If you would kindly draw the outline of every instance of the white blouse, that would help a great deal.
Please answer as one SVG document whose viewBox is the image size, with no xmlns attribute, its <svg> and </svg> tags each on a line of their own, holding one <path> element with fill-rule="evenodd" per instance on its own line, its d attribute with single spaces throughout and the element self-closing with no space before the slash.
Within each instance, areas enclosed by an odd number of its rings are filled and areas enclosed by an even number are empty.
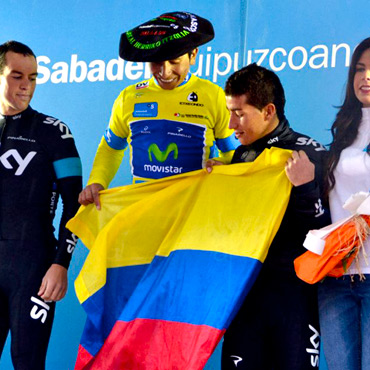
<svg viewBox="0 0 370 370">
<path fill-rule="evenodd" d="M 362 108 L 362 120 L 360 124 L 357 136 L 353 144 L 342 151 L 340 157 L 337 167 L 334 171 L 334 175 L 336 180 L 335 185 L 329 195 L 329 200 L 332 222 L 335 222 L 346 217 L 350 216 L 349 212 L 342 208 L 343 204 L 351 195 L 360 191 L 370 192 L 370 155 L 367 154 L 366 150 L 370 142 L 370 108 Z M 365 242 L 365 250 L 368 257 L 366 264 L 366 259 L 360 254 L 360 265 L 361 273 L 370 274 L 370 237 Z M 358 270 L 353 262 L 346 274 L 357 274 Z"/>
</svg>

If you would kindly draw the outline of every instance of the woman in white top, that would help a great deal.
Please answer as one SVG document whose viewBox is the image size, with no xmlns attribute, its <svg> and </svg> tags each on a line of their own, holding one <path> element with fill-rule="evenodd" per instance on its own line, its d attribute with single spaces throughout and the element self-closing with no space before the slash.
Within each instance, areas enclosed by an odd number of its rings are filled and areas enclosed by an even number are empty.
<svg viewBox="0 0 370 370">
<path fill-rule="evenodd" d="M 349 71 L 345 100 L 338 113 L 331 129 L 333 137 L 333 141 L 330 148 L 327 178 L 327 184 L 332 221 L 335 222 L 350 215 L 342 206 L 351 195 L 360 191 L 368 192 L 370 188 L 370 157 L 369 153 L 370 133 L 370 38 L 366 38 L 358 45 L 353 54 Z M 369 237 L 365 242 L 365 254 L 359 252 L 359 262 L 353 263 L 343 277 L 338 279 L 327 277 L 319 286 L 319 303 L 321 332 L 324 352 L 329 370 L 358 370 L 370 369 L 370 266 L 367 261 L 366 254 L 370 257 L 370 242 Z"/>
</svg>

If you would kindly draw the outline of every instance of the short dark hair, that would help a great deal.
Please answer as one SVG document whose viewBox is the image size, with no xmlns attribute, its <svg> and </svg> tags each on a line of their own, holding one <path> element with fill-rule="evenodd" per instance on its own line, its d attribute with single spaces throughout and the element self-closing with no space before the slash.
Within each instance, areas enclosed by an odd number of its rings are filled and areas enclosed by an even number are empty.
<svg viewBox="0 0 370 370">
<path fill-rule="evenodd" d="M 0 74 L 2 74 L 4 69 L 6 65 L 6 53 L 11 51 L 15 53 L 22 54 L 25 56 L 32 56 L 36 58 L 36 57 L 32 50 L 26 45 L 22 43 L 12 40 L 10 40 L 0 45 Z"/>
<path fill-rule="evenodd" d="M 284 109 L 286 100 L 284 90 L 278 76 L 272 71 L 253 63 L 233 73 L 228 79 L 225 86 L 225 94 L 228 96 L 239 96 L 246 95 L 247 103 L 254 106 L 260 110 L 268 104 L 272 103 L 275 105 L 278 118 L 281 122 L 285 117 Z"/>
</svg>

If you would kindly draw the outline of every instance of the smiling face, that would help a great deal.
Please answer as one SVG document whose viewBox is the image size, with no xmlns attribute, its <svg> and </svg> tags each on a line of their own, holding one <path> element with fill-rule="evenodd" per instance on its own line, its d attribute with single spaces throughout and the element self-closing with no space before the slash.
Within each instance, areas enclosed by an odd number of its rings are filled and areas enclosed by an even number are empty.
<svg viewBox="0 0 370 370">
<path fill-rule="evenodd" d="M 6 53 L 6 64 L 0 76 L 0 112 L 4 115 L 15 115 L 25 110 L 28 106 L 33 96 L 36 85 L 37 69 L 36 59 L 30 55 L 25 56 L 25 55 L 10 51 Z"/>
<path fill-rule="evenodd" d="M 357 99 L 362 103 L 363 107 L 370 107 L 370 49 L 366 49 L 363 53 L 357 63 L 354 78 L 353 86 L 355 94 Z"/>
<path fill-rule="evenodd" d="M 230 113 L 229 128 L 234 130 L 236 137 L 242 145 L 249 145 L 265 136 L 274 130 L 279 123 L 276 113 L 276 108 L 272 103 L 268 104 L 260 110 L 254 106 L 247 103 L 247 99 L 245 95 L 241 95 L 239 96 L 226 96 L 226 104 Z"/>
<path fill-rule="evenodd" d="M 181 84 L 185 79 L 190 69 L 190 66 L 195 64 L 198 49 L 194 49 L 190 54 L 185 54 L 175 59 L 161 62 L 150 62 L 150 70 L 157 82 L 160 87 L 166 90 L 171 90 L 175 88 Z"/>
</svg>

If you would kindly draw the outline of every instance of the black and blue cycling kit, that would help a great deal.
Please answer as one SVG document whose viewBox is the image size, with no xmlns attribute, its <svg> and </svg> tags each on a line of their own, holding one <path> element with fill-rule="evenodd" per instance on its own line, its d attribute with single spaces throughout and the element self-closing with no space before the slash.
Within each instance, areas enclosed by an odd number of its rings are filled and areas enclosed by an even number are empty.
<svg viewBox="0 0 370 370">
<path fill-rule="evenodd" d="M 44 369 L 45 359 L 54 313 L 55 303 L 45 302 L 37 295 L 43 276 L 52 264 L 58 264 L 68 268 L 72 253 L 76 244 L 76 238 L 64 225 L 78 210 L 78 195 L 82 187 L 82 175 L 80 159 L 71 133 L 67 125 L 58 119 L 39 113 L 30 107 L 15 116 L 0 116 L 0 296 L 0 354 L 9 331 L 11 332 L 11 349 L 12 359 L 15 369 Z M 53 218 L 60 195 L 63 205 L 58 237 L 54 236 Z"/>
<path fill-rule="evenodd" d="M 293 187 L 288 206 L 278 231 L 274 238 L 257 280 L 248 294 L 242 306 L 226 333 L 224 339 L 222 358 L 222 369 L 269 370 L 305 370 L 318 368 L 319 360 L 319 338 L 318 315 L 316 287 L 305 283 L 296 276 L 293 263 L 294 259 L 304 252 L 303 241 L 308 231 L 328 224 L 330 220 L 327 208 L 322 205 L 320 196 L 322 187 L 319 181 L 323 179 L 324 162 L 327 152 L 322 145 L 308 136 L 293 131 L 286 120 L 283 120 L 274 131 L 250 145 L 237 147 L 231 163 L 251 162 L 266 148 L 276 147 L 298 151 L 303 150 L 315 166 L 315 180 L 297 187 Z"/>
</svg>

